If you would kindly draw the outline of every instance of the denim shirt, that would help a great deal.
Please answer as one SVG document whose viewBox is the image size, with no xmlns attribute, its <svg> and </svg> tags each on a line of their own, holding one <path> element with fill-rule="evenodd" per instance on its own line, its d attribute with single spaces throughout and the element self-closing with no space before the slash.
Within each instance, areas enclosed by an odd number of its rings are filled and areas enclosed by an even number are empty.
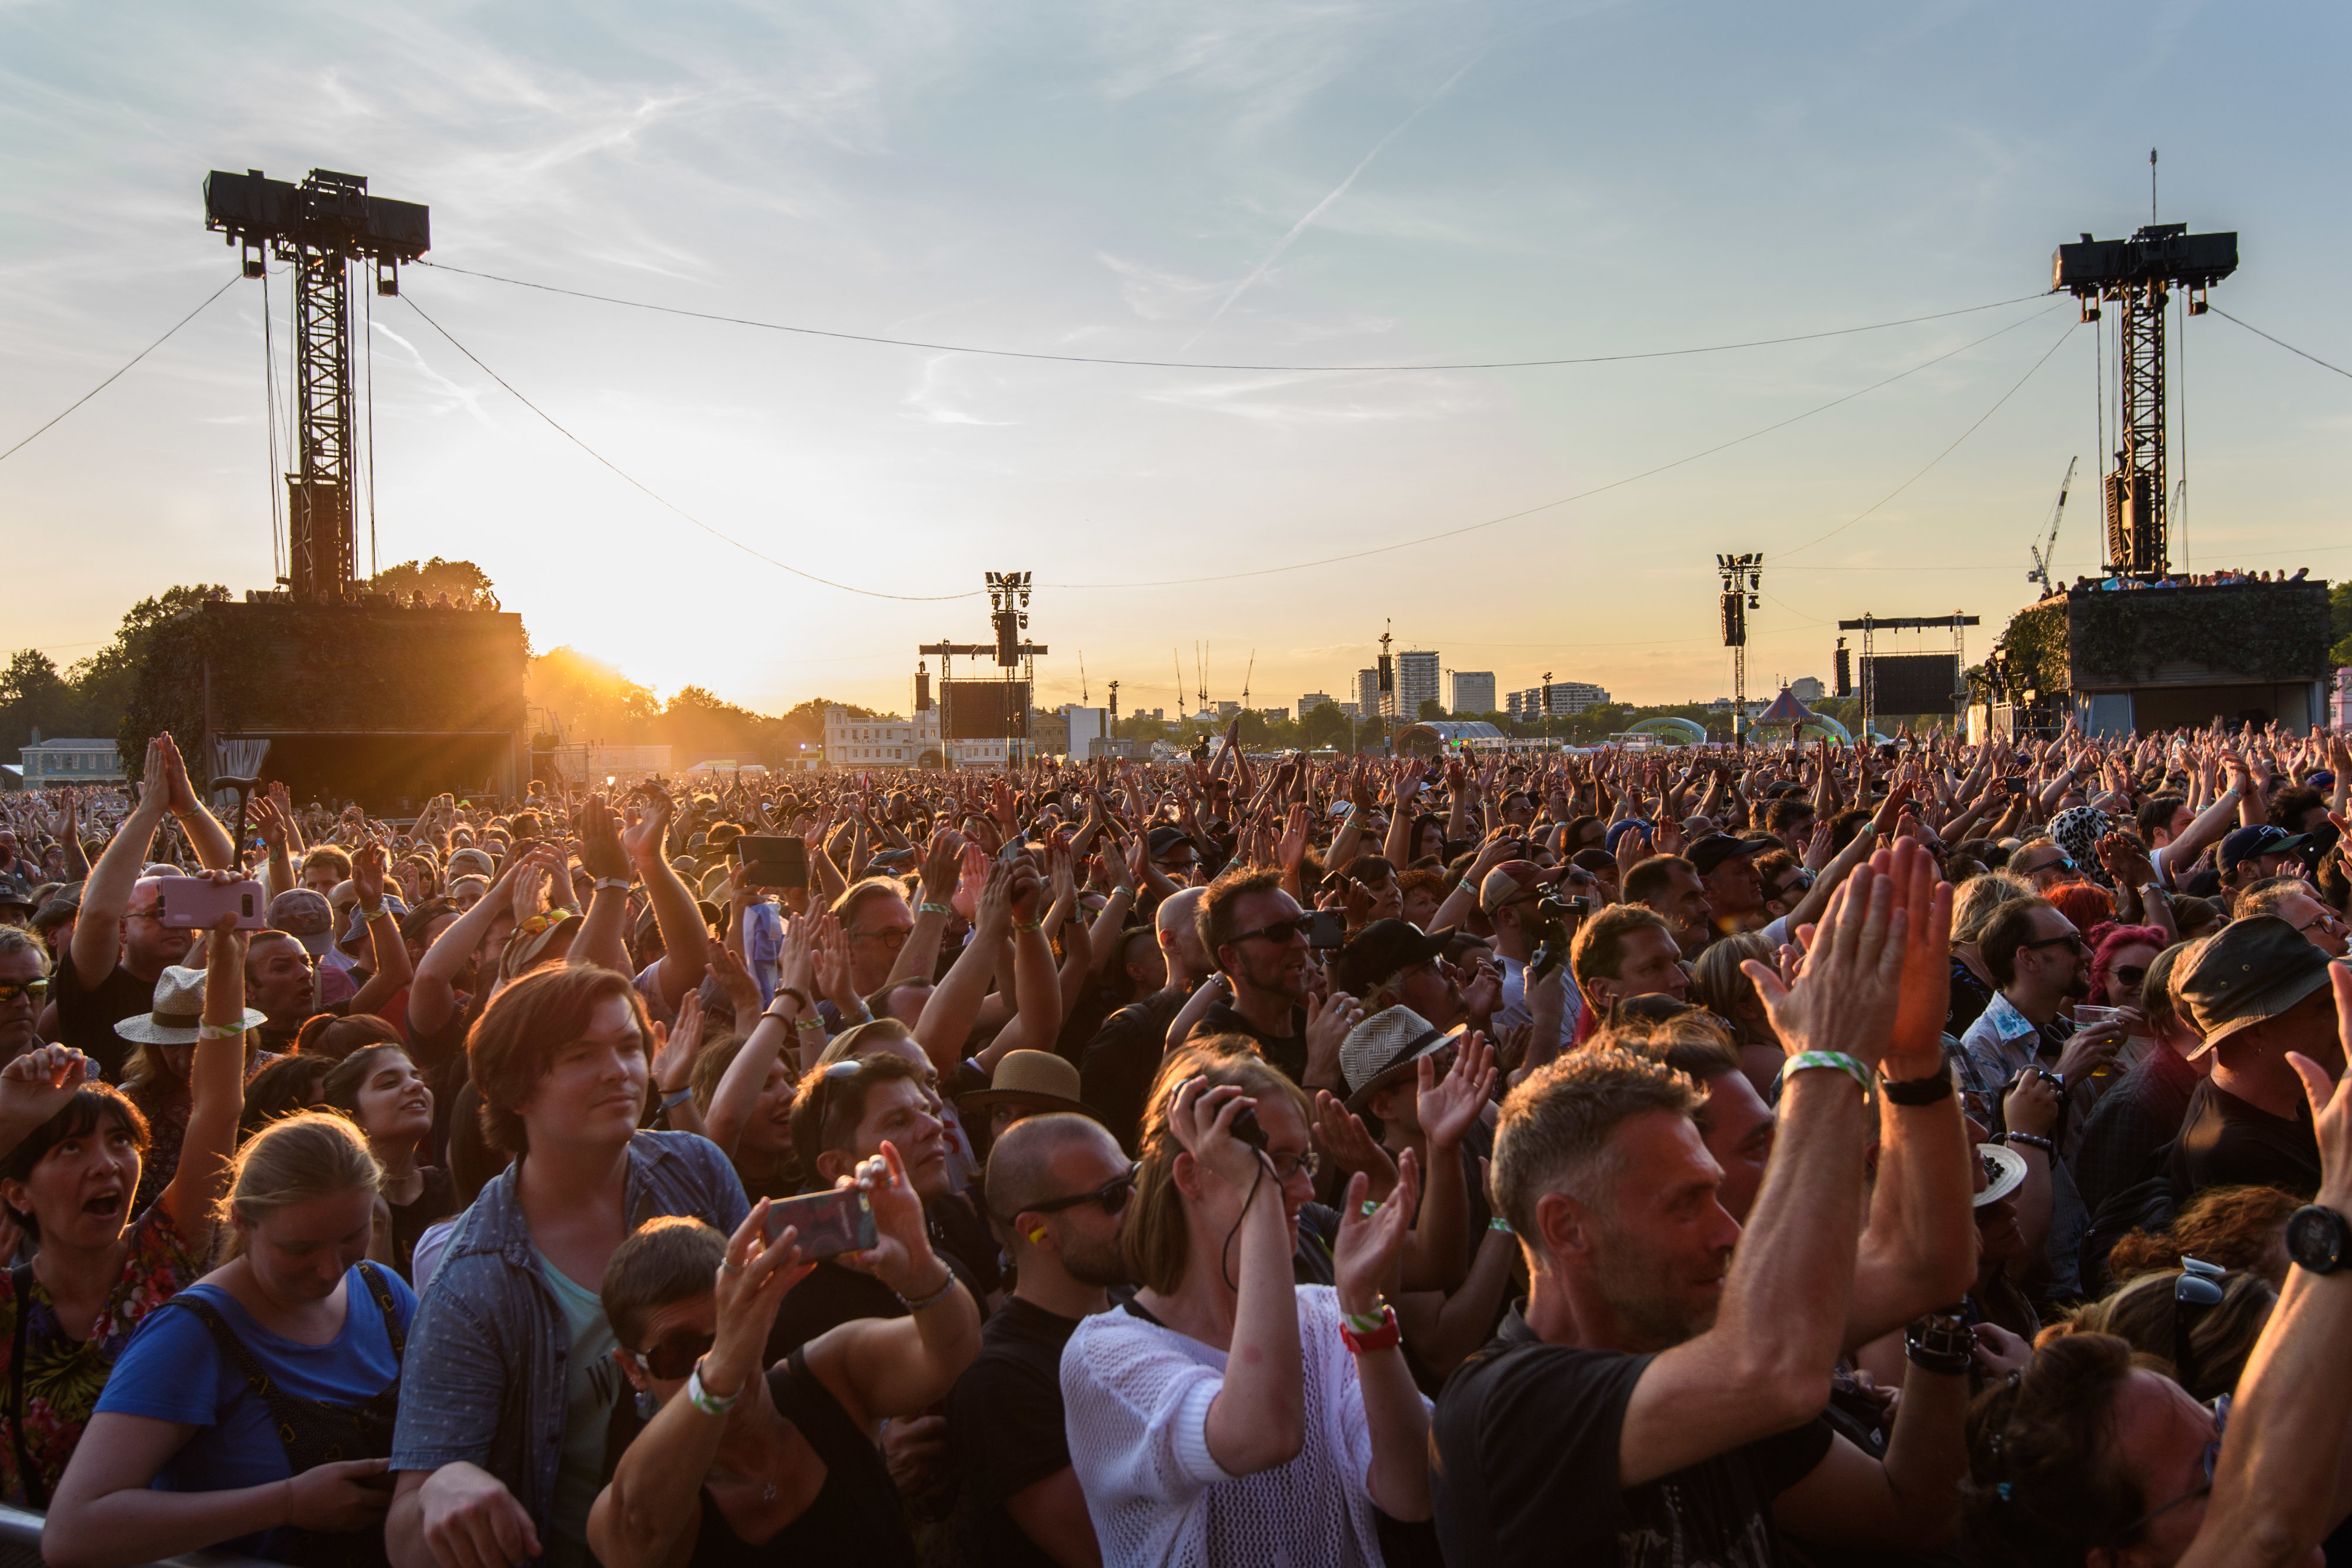
<svg viewBox="0 0 2352 1568">
<path fill-rule="evenodd" d="M 539 1268 L 517 1188 L 519 1160 L 488 1184 L 459 1219 L 437 1270 L 420 1294 L 404 1370 L 390 1469 L 428 1472 L 456 1461 L 476 1464 L 505 1484 L 531 1518 L 543 1542 L 563 1448 L 570 1332 Z M 658 1216 L 691 1215 L 730 1235 L 750 1210 L 739 1176 L 718 1147 L 698 1134 L 641 1130 L 630 1144 L 624 1205 L 632 1229 Z"/>
</svg>

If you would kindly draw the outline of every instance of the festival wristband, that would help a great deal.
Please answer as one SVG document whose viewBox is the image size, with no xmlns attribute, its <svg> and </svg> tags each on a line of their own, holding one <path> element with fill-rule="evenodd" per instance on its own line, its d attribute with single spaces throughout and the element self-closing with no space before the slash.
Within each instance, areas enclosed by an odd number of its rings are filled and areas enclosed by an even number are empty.
<svg viewBox="0 0 2352 1568">
<path fill-rule="evenodd" d="M 635 884 L 630 879 L 623 877 L 604 877 L 595 879 L 592 885 L 592 891 L 615 890 L 626 894 Z"/>
<path fill-rule="evenodd" d="M 708 1357 L 697 1361 L 690 1374 L 685 1392 L 692 1407 L 706 1415 L 723 1416 L 730 1412 L 742 1394 L 741 1389 L 722 1397 L 712 1394 L 703 1384 L 701 1375 L 703 1361 Z"/>
<path fill-rule="evenodd" d="M 197 1031 L 199 1040 L 242 1040 L 245 1031 L 240 1026 L 200 1023 Z"/>
<path fill-rule="evenodd" d="M 1351 1313 L 1343 1320 L 1339 1332 L 1343 1343 L 1351 1354 L 1360 1356 L 1396 1348 L 1401 1342 L 1401 1332 L 1392 1310 L 1384 1305 L 1371 1329 L 1360 1332 L 1354 1325 L 1362 1319 Z"/>
<path fill-rule="evenodd" d="M 1830 1069 L 1848 1073 L 1862 1088 L 1867 1097 L 1874 1087 L 1870 1071 L 1860 1061 L 1846 1053 L 1822 1051 L 1806 1051 L 1789 1057 L 1783 1064 L 1780 1076 L 1783 1082 L 1793 1073 L 1811 1070 Z"/>
<path fill-rule="evenodd" d="M 1490 1218 L 1489 1230 L 1505 1234 L 1515 1234 L 1512 1226 L 1505 1218 L 1498 1215 Z"/>
<path fill-rule="evenodd" d="M 927 899 L 920 902 L 917 906 L 917 915 L 935 915 L 944 916 L 951 915 L 953 912 L 951 904 Z"/>
</svg>

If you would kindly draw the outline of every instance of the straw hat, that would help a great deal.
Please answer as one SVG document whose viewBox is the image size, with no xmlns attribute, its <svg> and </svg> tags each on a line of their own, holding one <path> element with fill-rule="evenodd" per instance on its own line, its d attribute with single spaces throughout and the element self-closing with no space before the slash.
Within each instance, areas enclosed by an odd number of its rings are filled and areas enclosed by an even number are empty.
<svg viewBox="0 0 2352 1568">
<path fill-rule="evenodd" d="M 204 969 L 173 966 L 164 968 L 154 988 L 152 1012 L 130 1016 L 115 1023 L 115 1030 L 122 1039 L 149 1045 L 181 1045 L 196 1043 L 203 1009 L 206 974 Z M 249 1030 L 267 1022 L 267 1014 L 249 1008 L 244 1011 L 239 1029 Z"/>
<path fill-rule="evenodd" d="M 1098 1112 L 1080 1100 L 1081 1083 L 1077 1068 L 1056 1053 L 1016 1049 L 1006 1053 L 997 1064 L 989 1088 L 958 1097 L 959 1110 L 984 1114 L 998 1104 L 1011 1104 L 1034 1112 L 1063 1112 L 1077 1113 L 1100 1121 Z"/>
</svg>

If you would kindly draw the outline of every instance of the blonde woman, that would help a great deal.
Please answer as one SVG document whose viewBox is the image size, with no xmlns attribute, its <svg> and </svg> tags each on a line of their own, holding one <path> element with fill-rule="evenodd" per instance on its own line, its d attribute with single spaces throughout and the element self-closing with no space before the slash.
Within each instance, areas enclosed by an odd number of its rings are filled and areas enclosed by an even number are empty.
<svg viewBox="0 0 2352 1568">
<path fill-rule="evenodd" d="M 1979 941 L 2000 906 L 2015 898 L 2038 896 L 2029 879 L 2005 871 L 1986 871 L 1969 878 L 1956 888 L 1953 902 L 1951 979 L 1948 1009 L 1943 1032 L 1956 1040 L 1961 1037 L 1982 1013 L 1998 988 L 1979 951 Z"/>
<path fill-rule="evenodd" d="M 239 1151 L 219 1219 L 225 1261 L 147 1319 L 124 1353 L 59 1486 L 43 1533 L 43 1555 L 52 1568 L 116 1568 L 215 1545 L 295 1563 L 332 1563 L 351 1568 L 384 1561 L 381 1525 L 391 1495 L 384 1481 L 404 1352 L 415 1299 L 394 1272 L 363 1261 L 373 1230 L 380 1172 L 364 1139 L 342 1115 L 307 1112 L 270 1124 Z"/>
</svg>

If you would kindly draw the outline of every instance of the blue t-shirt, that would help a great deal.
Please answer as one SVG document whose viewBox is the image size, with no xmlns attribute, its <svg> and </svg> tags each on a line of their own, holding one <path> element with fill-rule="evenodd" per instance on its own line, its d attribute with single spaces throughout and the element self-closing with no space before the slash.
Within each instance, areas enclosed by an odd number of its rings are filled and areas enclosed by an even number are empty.
<svg viewBox="0 0 2352 1568">
<path fill-rule="evenodd" d="M 220 1490 L 271 1483 L 292 1474 L 268 1407 L 196 1314 L 163 1309 L 144 1319 L 114 1367 L 95 1409 L 198 1427 L 189 1442 L 164 1463 L 152 1489 L 178 1491 Z M 284 1338 L 261 1326 L 228 1292 L 215 1285 L 196 1283 L 180 1293 L 183 1300 L 201 1300 L 219 1314 L 273 1379 L 289 1394 L 314 1401 L 351 1406 L 373 1398 L 398 1381 L 401 1369 L 375 1300 L 356 1267 L 345 1273 L 346 1319 L 335 1340 L 315 1347 Z M 405 1339 L 415 1314 L 415 1297 L 395 1271 L 378 1266 Z M 225 1550 L 270 1556 L 273 1532 L 220 1543 Z"/>
</svg>

